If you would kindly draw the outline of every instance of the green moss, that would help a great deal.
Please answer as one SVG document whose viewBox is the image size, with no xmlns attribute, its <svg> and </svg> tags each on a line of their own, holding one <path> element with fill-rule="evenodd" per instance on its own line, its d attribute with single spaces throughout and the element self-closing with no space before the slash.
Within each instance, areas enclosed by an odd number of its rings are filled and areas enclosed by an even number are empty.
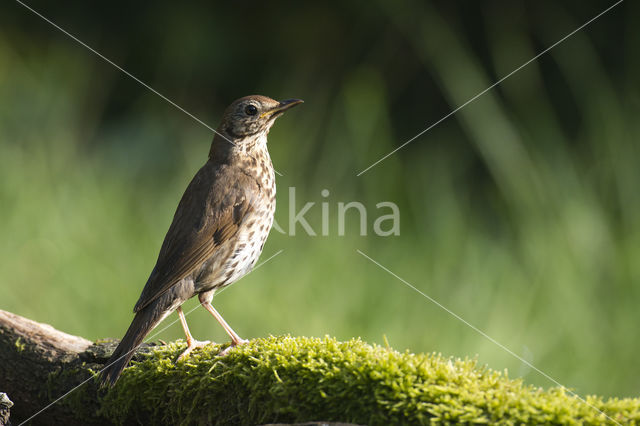
<svg viewBox="0 0 640 426">
<path fill-rule="evenodd" d="M 98 396 L 95 386 L 82 386 L 80 385 L 96 373 L 95 371 L 99 365 L 92 365 L 93 369 L 82 362 L 77 365 L 67 365 L 63 368 L 56 369 L 49 374 L 46 388 L 46 400 L 53 401 L 63 396 L 65 396 L 57 403 L 61 406 L 65 406 L 64 411 L 72 412 L 75 419 L 84 421 L 88 424 L 94 424 L 99 420 L 102 424 L 106 419 L 99 419 L 97 414 L 99 408 Z M 75 390 L 69 393 L 71 389 Z"/>
<path fill-rule="evenodd" d="M 495 423 L 514 424 L 614 424 L 594 406 L 622 424 L 635 424 L 640 421 L 640 399 L 613 399 L 605 401 L 597 397 L 587 397 L 588 405 L 558 388 L 543 390 L 509 378 L 506 374 L 478 366 L 476 361 L 446 358 L 438 354 L 422 354 L 400 353 L 387 348 L 369 345 L 357 339 L 342 343 L 327 337 L 323 339 L 286 336 L 252 340 L 249 344 L 234 349 L 225 357 L 217 357 L 221 346 L 211 346 L 194 353 L 185 362 L 173 362 L 186 344 L 179 342 L 158 348 L 126 370 L 119 381 L 103 398 L 101 414 L 117 422 L 135 418 L 147 423 L 189 424 L 194 423 L 229 424 L 254 424 L 316 420 L 349 422 L 363 424 Z"/>
<path fill-rule="evenodd" d="M 18 352 L 21 352 L 25 350 L 26 346 L 26 345 L 23 341 L 22 343 L 20 336 L 15 342 L 15 346 Z"/>
</svg>

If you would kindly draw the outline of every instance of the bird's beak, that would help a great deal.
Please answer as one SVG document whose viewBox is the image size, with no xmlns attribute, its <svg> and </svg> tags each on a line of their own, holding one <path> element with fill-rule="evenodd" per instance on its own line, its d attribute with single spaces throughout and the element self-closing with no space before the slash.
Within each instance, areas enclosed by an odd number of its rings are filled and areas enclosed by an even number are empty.
<svg viewBox="0 0 640 426">
<path fill-rule="evenodd" d="M 263 113 L 262 116 L 271 116 L 278 115 L 291 108 L 304 102 L 303 100 L 299 99 L 288 99 L 280 102 L 277 106 L 270 110 Z"/>
</svg>

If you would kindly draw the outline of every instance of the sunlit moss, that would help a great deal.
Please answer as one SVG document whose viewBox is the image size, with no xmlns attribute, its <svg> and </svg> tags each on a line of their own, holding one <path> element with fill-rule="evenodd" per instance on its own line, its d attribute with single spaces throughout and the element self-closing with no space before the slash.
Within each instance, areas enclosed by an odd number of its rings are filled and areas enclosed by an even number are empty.
<svg viewBox="0 0 640 426">
<path fill-rule="evenodd" d="M 17 338 L 14 344 L 18 352 L 22 352 L 26 348 L 26 344 L 25 343 L 21 341 L 21 338 Z"/>
<path fill-rule="evenodd" d="M 585 403 L 558 387 L 547 391 L 510 378 L 506 374 L 478 366 L 474 360 L 447 358 L 437 354 L 414 354 L 366 344 L 358 339 L 340 342 L 332 338 L 313 338 L 284 336 L 253 340 L 248 344 L 233 350 L 225 357 L 217 357 L 220 346 L 211 346 L 195 353 L 184 362 L 174 362 L 184 345 L 183 341 L 160 347 L 125 371 L 116 386 L 104 396 L 101 414 L 117 422 L 135 417 L 148 423 L 193 424 L 255 424 L 317 420 L 350 422 L 361 424 L 497 423 L 514 424 L 614 424 L 613 419 L 626 424 L 640 422 L 640 399 L 613 399 L 605 401 L 598 397 L 588 397 Z"/>
</svg>

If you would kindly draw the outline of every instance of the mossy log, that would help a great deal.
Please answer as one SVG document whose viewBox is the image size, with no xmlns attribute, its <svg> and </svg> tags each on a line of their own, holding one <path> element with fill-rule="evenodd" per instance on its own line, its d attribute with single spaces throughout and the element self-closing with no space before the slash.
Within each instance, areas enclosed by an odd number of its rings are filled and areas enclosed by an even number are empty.
<svg viewBox="0 0 640 426">
<path fill-rule="evenodd" d="M 110 339 L 94 343 L 86 339 L 59 331 L 49 325 L 40 323 L 0 309 L 0 393 L 5 399 L 0 400 L 0 426 L 9 425 L 9 410 L 12 424 L 17 425 L 28 420 L 30 424 L 103 425 L 112 423 L 121 424 L 156 424 L 153 418 L 146 418 L 143 413 L 145 409 L 119 413 L 114 423 L 108 411 L 102 414 L 105 396 L 123 395 L 123 386 L 118 386 L 119 391 L 111 394 L 109 390 L 99 391 L 93 377 L 106 363 L 118 342 Z M 157 343 L 142 345 L 134 357 L 134 363 L 150 356 L 154 349 L 163 345 Z M 341 426 L 347 423 L 312 421 L 298 424 L 310 426 L 319 425 Z M 177 424 L 174 419 L 166 424 Z"/>
<path fill-rule="evenodd" d="M 16 424 L 28 419 L 43 408 L 49 407 L 31 420 L 35 424 L 285 424 L 328 424 L 324 422 L 303 423 L 315 420 L 375 425 L 398 424 L 618 424 L 638 424 L 640 420 L 640 399 L 606 399 L 593 396 L 582 399 L 562 388 L 541 389 L 477 364 L 474 360 L 449 358 L 436 354 L 400 353 L 390 348 L 369 345 L 357 339 L 339 343 L 334 338 L 276 337 L 257 339 L 233 349 L 224 358 L 218 355 L 225 346 L 211 345 L 193 353 L 186 361 L 177 362 L 177 357 L 186 345 L 180 341 L 164 345 L 146 345 L 138 351 L 131 366 L 124 371 L 116 386 L 107 390 L 99 390 L 93 377 L 103 366 L 115 345 L 114 340 L 94 343 L 0 310 L 0 392 L 6 392 L 14 403 L 11 420 Z"/>
<path fill-rule="evenodd" d="M 98 368 L 106 360 L 106 355 L 113 350 L 113 342 L 95 345 L 89 340 L 61 332 L 48 325 L 39 323 L 0 309 L 0 391 L 8 394 L 14 404 L 11 408 L 11 419 L 14 424 L 21 423 L 84 380 L 91 377 L 90 367 Z M 33 424 L 56 424 L 79 425 L 86 424 L 86 419 L 79 419 L 72 408 L 65 404 L 54 404 L 46 410 L 46 414 L 33 418 Z"/>
</svg>

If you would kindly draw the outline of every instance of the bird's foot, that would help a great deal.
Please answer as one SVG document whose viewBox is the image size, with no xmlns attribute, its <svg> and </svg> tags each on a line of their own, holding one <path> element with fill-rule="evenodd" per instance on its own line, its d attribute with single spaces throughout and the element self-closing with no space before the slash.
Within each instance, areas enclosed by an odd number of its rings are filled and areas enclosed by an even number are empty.
<svg viewBox="0 0 640 426">
<path fill-rule="evenodd" d="M 231 349 L 239 345 L 243 345 L 248 343 L 250 341 L 243 339 L 239 339 L 236 341 L 232 341 L 230 346 L 221 351 L 221 352 L 217 355 L 222 357 L 227 355 Z"/>
<path fill-rule="evenodd" d="M 183 360 L 188 357 L 191 352 L 195 349 L 199 349 L 204 347 L 207 345 L 211 344 L 215 344 L 214 342 L 206 341 L 201 341 L 193 340 L 189 342 L 188 341 L 188 346 L 180 355 L 177 360 L 178 361 L 179 361 Z"/>
</svg>

